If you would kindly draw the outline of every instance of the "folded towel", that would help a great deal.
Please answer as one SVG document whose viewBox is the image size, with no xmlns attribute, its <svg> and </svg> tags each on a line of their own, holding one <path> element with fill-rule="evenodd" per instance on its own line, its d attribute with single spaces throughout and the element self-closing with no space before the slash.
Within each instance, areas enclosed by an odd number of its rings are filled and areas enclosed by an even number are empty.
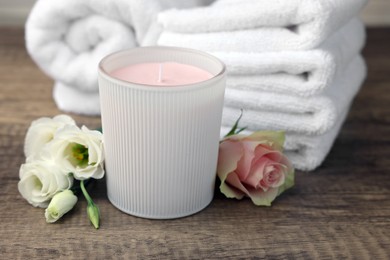
<svg viewBox="0 0 390 260">
<path fill-rule="evenodd" d="M 365 42 L 365 31 L 363 23 L 359 20 L 355 18 L 348 23 L 317 49 L 302 51 L 290 51 L 257 53 L 217 52 L 212 53 L 225 62 L 228 71 L 227 86 L 231 88 L 247 90 L 264 90 L 288 94 L 294 94 L 304 96 L 308 96 L 320 93 L 325 88 L 333 82 L 352 60 L 362 49 Z"/>
<path fill-rule="evenodd" d="M 225 96 L 225 102 L 222 121 L 222 125 L 227 126 L 232 126 L 238 117 L 242 108 L 244 112 L 240 123 L 252 131 L 264 129 L 273 130 L 282 130 L 292 133 L 314 135 L 324 134 L 336 124 L 339 114 L 346 110 L 349 104 L 359 89 L 366 75 L 366 69 L 364 61 L 361 56 L 357 56 L 348 67 L 343 75 L 338 78 L 336 82 L 326 89 L 322 94 L 306 98 L 292 95 L 281 94 L 264 91 L 246 91 L 229 88 L 226 89 Z"/>
<path fill-rule="evenodd" d="M 296 169 L 307 171 L 313 170 L 320 166 L 323 162 L 331 149 L 345 119 L 348 113 L 349 107 L 339 115 L 336 125 L 326 133 L 322 135 L 315 136 L 311 135 L 303 135 L 288 133 L 286 133 L 286 141 L 284 147 L 285 153 L 291 161 Z M 230 128 L 225 126 L 221 128 L 221 136 L 222 136 L 229 132 Z M 252 133 L 252 131 L 243 131 L 242 134 L 248 134 Z"/>
<path fill-rule="evenodd" d="M 256 51 L 260 52 L 269 51 L 296 50 L 311 49 L 318 46 L 323 42 L 335 31 L 357 15 L 364 6 L 367 0 L 256 0 L 219 0 L 209 7 L 205 7 L 181 10 L 170 10 L 160 13 L 158 17 L 162 32 L 158 41 L 160 45 L 184 46 L 212 51 L 236 51 L 241 52 Z"/>
<path fill-rule="evenodd" d="M 348 105 L 345 111 L 343 111 L 339 114 L 338 119 L 334 127 L 326 133 L 322 135 L 316 136 L 301 135 L 293 134 L 287 134 L 285 144 L 286 154 L 290 159 L 293 163 L 296 168 L 302 170 L 308 171 L 313 170 L 322 164 L 331 149 L 340 130 L 348 114 L 349 109 L 350 105 Z"/>
<path fill-rule="evenodd" d="M 86 95 L 94 95 L 98 92 L 97 77 L 97 65 L 101 58 L 112 52 L 141 45 L 144 39 L 153 38 L 149 33 L 156 33 L 152 25 L 156 20 L 157 13 L 170 7 L 186 8 L 204 4 L 206 0 L 191 0 L 187 1 L 173 0 L 114 0 L 110 1 L 90 0 L 39 0 L 32 9 L 26 24 L 26 45 L 29 53 L 33 59 L 45 73 L 58 82 L 57 86 L 62 85 L 75 91 L 64 91 L 74 99 L 82 98 Z M 67 104 L 72 104 L 71 100 L 60 100 L 66 98 L 58 94 L 66 87 L 56 87 L 55 97 L 58 104 L 63 104 L 63 109 L 83 113 L 89 113 L 84 111 L 83 104 L 78 103 L 78 108 L 67 107 Z M 80 97 L 76 96 L 78 92 L 82 93 Z"/>
</svg>

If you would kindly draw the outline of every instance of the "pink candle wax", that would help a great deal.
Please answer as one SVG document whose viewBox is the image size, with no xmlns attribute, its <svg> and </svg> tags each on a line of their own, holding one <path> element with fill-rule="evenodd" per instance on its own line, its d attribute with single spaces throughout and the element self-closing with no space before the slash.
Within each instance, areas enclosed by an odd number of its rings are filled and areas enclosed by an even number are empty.
<svg viewBox="0 0 390 260">
<path fill-rule="evenodd" d="M 197 83 L 211 78 L 214 76 L 207 71 L 191 65 L 173 62 L 166 62 L 162 63 L 142 63 L 129 65 L 118 69 L 109 74 L 116 78 L 133 83 L 157 86 L 176 86 Z"/>
</svg>

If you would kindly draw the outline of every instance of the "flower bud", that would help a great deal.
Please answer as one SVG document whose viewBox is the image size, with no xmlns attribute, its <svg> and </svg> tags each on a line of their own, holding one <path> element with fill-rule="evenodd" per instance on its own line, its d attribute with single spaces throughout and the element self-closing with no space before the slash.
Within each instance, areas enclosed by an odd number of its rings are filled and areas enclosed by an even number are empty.
<svg viewBox="0 0 390 260">
<path fill-rule="evenodd" d="M 99 219 L 100 215 L 99 208 L 93 203 L 88 203 L 87 209 L 87 213 L 90 220 L 94 227 L 97 229 L 99 228 Z"/>
<path fill-rule="evenodd" d="M 73 208 L 77 202 L 77 196 L 75 196 L 71 190 L 66 190 L 56 194 L 52 199 L 48 207 L 46 208 L 45 213 L 46 220 L 48 223 L 52 223 L 56 221 Z"/>
</svg>

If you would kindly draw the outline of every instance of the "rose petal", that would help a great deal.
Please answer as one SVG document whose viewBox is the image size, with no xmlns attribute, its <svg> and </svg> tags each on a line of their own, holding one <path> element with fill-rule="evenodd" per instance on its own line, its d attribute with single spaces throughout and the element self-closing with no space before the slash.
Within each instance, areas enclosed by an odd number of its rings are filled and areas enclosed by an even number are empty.
<svg viewBox="0 0 390 260">
<path fill-rule="evenodd" d="M 285 180 L 285 174 L 286 168 L 284 165 L 277 163 L 272 162 L 267 165 L 267 166 L 264 173 L 264 177 L 262 181 L 261 182 L 261 186 L 267 188 L 277 188 L 283 184 Z"/>
<path fill-rule="evenodd" d="M 255 155 L 256 159 L 259 159 L 263 157 L 269 153 L 272 152 L 268 147 L 261 144 L 257 146 L 255 150 Z M 256 163 L 256 161 L 253 162 Z"/>
<path fill-rule="evenodd" d="M 239 162 L 238 161 L 236 172 L 241 180 L 245 180 L 249 174 L 252 163 L 252 161 L 255 157 L 255 149 L 258 144 L 256 143 L 258 142 L 246 141 L 242 141 L 241 144 L 243 148 L 243 154 Z"/>
<path fill-rule="evenodd" d="M 278 193 L 278 188 L 270 188 L 266 191 L 261 190 L 263 189 L 256 189 L 258 190 L 252 189 L 249 190 L 249 196 L 254 204 L 258 206 L 271 206 L 272 201 L 277 197 Z"/>
<path fill-rule="evenodd" d="M 287 167 L 288 171 L 289 172 L 293 172 L 294 174 L 294 168 L 292 164 L 287 157 L 282 154 L 282 157 L 279 162 Z"/>
<path fill-rule="evenodd" d="M 230 186 L 227 182 L 224 181 L 223 183 L 221 180 L 220 190 L 227 198 L 231 198 L 242 199 L 245 195 L 245 193 L 240 190 L 235 188 L 234 186 Z M 236 175 L 234 176 L 238 179 L 237 175 L 233 172 L 234 173 L 230 173 L 229 176 L 232 175 Z M 229 180 L 229 177 L 228 178 Z"/>
<path fill-rule="evenodd" d="M 226 179 L 226 183 L 235 188 L 243 193 L 248 195 L 249 193 L 247 189 L 241 182 L 241 181 L 236 173 L 237 172 L 233 172 L 229 174 Z"/>
<path fill-rule="evenodd" d="M 281 162 L 283 160 L 284 156 L 280 151 L 274 150 L 276 151 L 271 151 L 265 155 L 272 161 L 277 162 Z"/>
<path fill-rule="evenodd" d="M 255 166 L 254 164 L 251 168 L 250 174 L 248 176 L 243 182 L 253 187 L 254 188 L 258 188 L 260 181 L 263 179 L 264 175 L 265 168 L 269 162 L 269 159 L 265 157 L 262 157 L 257 160 Z"/>
<path fill-rule="evenodd" d="M 262 141 L 266 140 L 267 144 L 274 150 L 283 151 L 283 145 L 285 140 L 285 136 L 284 132 L 280 131 L 258 131 L 248 136 L 248 138 L 253 140 Z"/>
<path fill-rule="evenodd" d="M 278 196 L 283 192 L 288 189 L 294 186 L 295 181 L 295 177 L 294 170 L 291 166 L 291 168 L 287 168 L 287 172 L 285 174 L 285 179 L 284 184 L 279 187 L 278 190 Z"/>
<path fill-rule="evenodd" d="M 268 158 L 272 161 L 279 162 L 284 158 L 284 156 L 280 151 L 276 150 L 271 150 L 270 148 L 263 145 L 259 145 L 256 147 L 255 154 L 255 158 L 253 162 L 253 164 L 256 164 L 259 159 L 263 157 L 267 157 Z"/>
<path fill-rule="evenodd" d="M 243 148 L 238 142 L 227 140 L 222 142 L 219 146 L 218 163 L 217 169 L 217 173 L 222 182 L 224 182 L 228 174 L 232 172 L 237 168 L 237 164 L 241 157 L 243 153 Z"/>
<path fill-rule="evenodd" d="M 268 190 L 268 186 L 261 185 L 261 180 L 265 177 L 264 172 L 265 174 L 266 167 L 268 164 L 272 164 L 274 162 L 268 157 L 271 157 L 267 155 L 274 153 L 280 153 L 277 151 L 272 151 L 262 145 L 260 145 L 256 148 L 255 153 L 255 158 L 253 161 L 251 169 L 252 169 L 250 174 L 245 183 L 249 183 L 254 187 L 258 188 L 258 186 L 262 187 L 264 190 Z M 255 187 L 252 185 L 256 183 Z"/>
</svg>

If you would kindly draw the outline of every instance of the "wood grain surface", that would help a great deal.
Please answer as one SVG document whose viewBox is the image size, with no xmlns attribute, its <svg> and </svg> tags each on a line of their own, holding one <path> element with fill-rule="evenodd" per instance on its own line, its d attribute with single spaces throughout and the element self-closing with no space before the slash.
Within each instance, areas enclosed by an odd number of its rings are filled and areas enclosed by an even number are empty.
<svg viewBox="0 0 390 260">
<path fill-rule="evenodd" d="M 390 259 L 390 70 L 390 29 L 369 29 L 368 34 L 368 44 L 364 52 L 369 66 L 369 77 L 353 104 L 350 114 L 330 154 L 323 165 L 312 173 L 298 172 L 295 187 L 277 199 L 272 207 L 256 207 L 248 200 L 239 201 L 227 199 L 218 193 L 210 206 L 196 215 L 176 220 L 148 220 L 127 215 L 113 207 L 107 199 L 104 179 L 94 184 L 90 192 L 101 209 L 102 218 L 100 230 L 93 229 L 86 216 L 86 202 L 81 198 L 75 209 L 56 224 L 46 224 L 43 210 L 29 205 L 17 192 L 19 166 L 24 162 L 23 149 L 24 136 L 31 121 L 43 116 L 53 116 L 60 113 L 52 99 L 52 81 L 39 70 L 26 53 L 22 29 L 0 28 L 0 255 L 0 259 L 158 259 L 319 259 Z M 78 123 L 93 128 L 100 126 L 100 118 L 72 115 Z"/>
</svg>

